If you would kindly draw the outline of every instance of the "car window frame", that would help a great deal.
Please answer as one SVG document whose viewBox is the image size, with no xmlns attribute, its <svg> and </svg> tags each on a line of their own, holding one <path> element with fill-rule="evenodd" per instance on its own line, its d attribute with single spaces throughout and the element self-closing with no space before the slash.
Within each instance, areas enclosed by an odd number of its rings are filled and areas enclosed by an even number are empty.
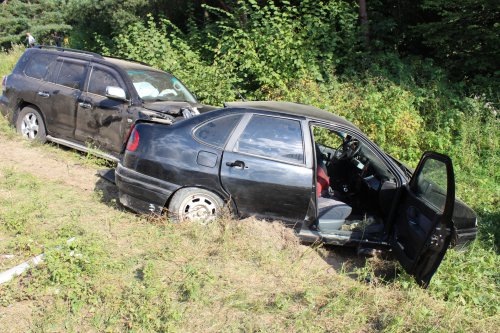
<svg viewBox="0 0 500 333">
<path fill-rule="evenodd" d="M 322 121 L 316 120 L 312 120 L 307 124 L 311 128 L 316 126 L 339 132 L 345 132 L 346 134 L 359 140 L 369 148 L 385 165 L 394 177 L 396 182 L 396 186 L 399 188 L 406 184 L 408 181 L 403 171 L 390 157 L 383 149 L 374 142 L 368 138 L 368 136 L 359 129 L 350 127 L 337 123 L 330 123 Z M 311 138 L 313 144 L 315 139 Z M 313 134 L 311 131 L 311 137 Z"/>
<path fill-rule="evenodd" d="M 101 97 L 108 98 L 106 95 L 102 95 L 98 94 L 88 91 L 89 86 L 92 75 L 94 68 L 111 73 L 115 79 L 120 85 L 119 87 L 123 89 L 125 92 L 127 99 L 129 99 L 130 95 L 124 80 L 118 71 L 111 67 L 100 64 L 91 61 L 88 67 L 88 72 L 87 74 L 83 92 L 93 95 Z"/>
<path fill-rule="evenodd" d="M 246 114 L 234 131 L 227 143 L 225 150 L 242 155 L 249 156 L 291 165 L 312 168 L 311 152 L 308 147 L 311 144 L 309 135 L 303 119 L 290 116 L 255 112 L 251 112 Z M 294 162 L 290 160 L 286 160 L 244 152 L 235 150 L 236 148 L 236 144 L 253 117 L 254 116 L 262 116 L 296 121 L 299 122 L 302 138 L 303 162 Z"/>
<path fill-rule="evenodd" d="M 245 117 L 245 114 L 239 113 L 228 113 L 230 114 L 226 114 L 219 116 L 211 118 L 197 125 L 192 129 L 191 134 L 193 138 L 195 141 L 204 145 L 210 147 L 220 150 L 224 150 L 232 136 L 241 123 Z M 218 146 L 205 141 L 197 137 L 195 133 L 200 128 L 212 121 L 227 117 L 231 117 L 232 116 L 239 116 L 240 118 L 239 120 L 230 132 L 223 145 L 222 146 Z"/>
<path fill-rule="evenodd" d="M 83 92 L 86 83 L 88 79 L 90 63 L 91 62 L 87 60 L 77 59 L 67 57 L 63 57 L 59 56 L 56 60 L 56 67 L 54 72 L 58 72 L 53 75 L 48 75 L 44 80 L 49 83 L 53 84 L 70 89 L 79 91 Z M 77 64 L 85 66 L 85 72 L 82 85 L 79 89 L 73 87 L 67 86 L 57 82 L 58 79 L 65 62 Z"/>
<path fill-rule="evenodd" d="M 38 61 L 37 56 L 44 55 L 50 56 L 52 58 L 51 62 L 57 62 L 57 55 L 55 55 L 48 53 L 41 53 L 39 54 L 31 55 L 26 63 L 23 68 L 22 73 L 27 77 L 31 79 L 47 82 L 46 78 L 48 75 L 48 71 L 46 71 L 45 75 L 41 78 L 37 78 L 28 74 L 26 72 L 28 68 L 32 63 L 33 62 Z"/>
</svg>

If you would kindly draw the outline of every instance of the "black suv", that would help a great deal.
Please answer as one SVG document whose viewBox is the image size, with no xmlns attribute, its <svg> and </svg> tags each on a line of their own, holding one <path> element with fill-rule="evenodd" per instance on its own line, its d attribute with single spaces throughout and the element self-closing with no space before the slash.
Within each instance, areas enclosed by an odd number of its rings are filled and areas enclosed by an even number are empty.
<svg viewBox="0 0 500 333">
<path fill-rule="evenodd" d="M 3 93 L 0 97 L 0 104 L 2 112 L 23 136 L 29 139 L 36 139 L 42 142 L 50 141 L 84 151 L 94 148 L 104 151 L 99 155 L 112 160 L 116 160 L 122 149 L 131 125 L 138 119 L 153 120 L 169 124 L 180 118 L 188 118 L 214 107 L 199 104 L 194 95 L 174 76 L 141 63 L 103 56 L 94 53 L 70 49 L 39 46 L 25 51 L 11 74 L 3 78 L 2 88 Z"/>
</svg>

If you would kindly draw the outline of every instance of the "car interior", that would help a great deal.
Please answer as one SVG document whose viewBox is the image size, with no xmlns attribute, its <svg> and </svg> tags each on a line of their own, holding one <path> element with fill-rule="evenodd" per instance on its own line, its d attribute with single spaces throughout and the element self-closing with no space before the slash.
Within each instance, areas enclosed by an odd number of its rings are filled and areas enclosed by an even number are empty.
<svg viewBox="0 0 500 333">
<path fill-rule="evenodd" d="M 388 219 L 397 187 L 395 176 L 387 167 L 384 161 L 379 157 L 361 140 L 351 135 L 321 127 L 314 126 L 313 130 L 315 143 L 318 217 L 317 222 L 318 231 L 327 234 L 348 234 L 357 239 L 380 239 L 387 229 L 384 224 Z"/>
</svg>

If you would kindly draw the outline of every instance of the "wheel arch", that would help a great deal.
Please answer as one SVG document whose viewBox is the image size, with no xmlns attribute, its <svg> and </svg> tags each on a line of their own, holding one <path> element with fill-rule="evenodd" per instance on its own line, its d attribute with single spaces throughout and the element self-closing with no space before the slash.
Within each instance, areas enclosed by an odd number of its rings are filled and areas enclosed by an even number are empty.
<svg viewBox="0 0 500 333">
<path fill-rule="evenodd" d="M 180 190 L 194 188 L 202 189 L 210 192 L 218 196 L 226 205 L 230 204 L 229 208 L 232 213 L 234 212 L 236 216 L 237 214 L 237 207 L 235 203 L 231 198 L 231 197 L 226 194 L 208 187 L 204 186 L 196 185 L 190 185 L 192 186 L 185 185 L 187 186 L 182 186 L 177 189 L 171 193 L 169 197 L 167 199 L 163 207 L 164 211 L 167 211 L 170 203 L 175 194 L 179 192 Z"/>
<path fill-rule="evenodd" d="M 24 101 L 25 100 L 20 100 L 18 103 L 13 115 L 12 124 L 15 126 L 18 116 L 22 109 L 26 107 L 31 107 L 35 109 L 41 115 L 45 129 L 45 130 L 47 134 L 47 125 L 46 118 L 44 114 L 40 108 L 36 105 L 32 103 Z"/>
</svg>

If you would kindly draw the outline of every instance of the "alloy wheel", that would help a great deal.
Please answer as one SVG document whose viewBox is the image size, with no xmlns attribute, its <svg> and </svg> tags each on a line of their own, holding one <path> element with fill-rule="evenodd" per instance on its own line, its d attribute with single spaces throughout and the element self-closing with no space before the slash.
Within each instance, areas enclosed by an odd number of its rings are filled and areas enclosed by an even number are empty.
<svg viewBox="0 0 500 333">
<path fill-rule="evenodd" d="M 35 114 L 30 112 L 25 115 L 22 120 L 21 127 L 21 132 L 23 136 L 24 137 L 30 139 L 35 139 L 39 131 L 39 122 L 37 117 Z"/>
</svg>

